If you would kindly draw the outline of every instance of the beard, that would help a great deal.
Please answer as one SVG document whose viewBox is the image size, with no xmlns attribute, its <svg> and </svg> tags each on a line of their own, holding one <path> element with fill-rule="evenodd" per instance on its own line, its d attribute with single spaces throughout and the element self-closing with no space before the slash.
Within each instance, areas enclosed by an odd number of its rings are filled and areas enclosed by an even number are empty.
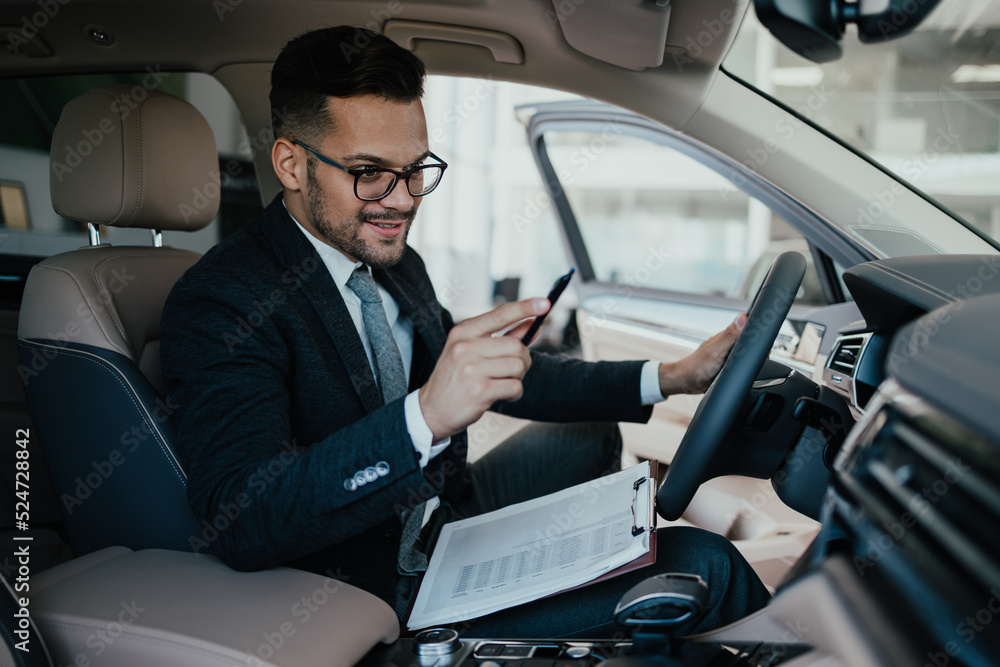
<svg viewBox="0 0 1000 667">
<path fill-rule="evenodd" d="M 415 206 L 402 213 L 360 211 L 355 217 L 345 218 L 335 222 L 331 220 L 328 214 L 327 200 L 323 195 L 323 189 L 315 178 L 310 163 L 307 167 L 307 181 L 310 189 L 305 202 L 314 226 L 326 240 L 346 254 L 374 268 L 388 268 L 397 264 L 401 259 L 406 249 L 406 242 L 411 225 L 416 213 Z M 367 223 L 378 223 L 381 222 L 402 223 L 402 232 L 393 239 L 377 239 L 372 243 L 361 238 L 361 233 Z M 396 187 L 406 187 L 406 183 L 397 183 Z"/>
</svg>

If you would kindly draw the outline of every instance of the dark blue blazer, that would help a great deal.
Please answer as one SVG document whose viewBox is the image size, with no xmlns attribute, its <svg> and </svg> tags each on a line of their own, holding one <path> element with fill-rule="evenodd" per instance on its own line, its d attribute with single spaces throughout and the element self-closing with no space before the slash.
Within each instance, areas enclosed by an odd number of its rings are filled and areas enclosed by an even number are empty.
<svg viewBox="0 0 1000 667">
<path fill-rule="evenodd" d="M 383 406 L 359 335 L 336 286 L 315 250 L 285 211 L 279 195 L 260 215 L 212 249 L 177 282 L 166 303 L 161 322 L 161 362 L 168 395 L 175 411 L 180 456 L 187 472 L 189 502 L 205 530 L 191 542 L 197 551 L 210 551 L 238 570 L 254 570 L 284 564 L 339 577 L 394 604 L 397 577 L 396 560 L 401 528 L 400 513 L 433 495 L 457 498 L 466 487 L 466 433 L 455 435 L 449 448 L 421 471 L 406 428 L 402 398 Z M 495 410 L 518 417 L 548 421 L 647 421 L 651 410 L 640 405 L 639 378 L 642 362 L 587 362 L 533 353 L 533 365 L 524 379 L 524 396 L 516 402 L 497 404 Z M 373 273 L 415 325 L 411 390 L 426 383 L 454 321 L 437 300 L 421 258 L 409 247 L 397 266 Z M 344 481 L 384 461 L 389 473 L 351 491 Z"/>
</svg>

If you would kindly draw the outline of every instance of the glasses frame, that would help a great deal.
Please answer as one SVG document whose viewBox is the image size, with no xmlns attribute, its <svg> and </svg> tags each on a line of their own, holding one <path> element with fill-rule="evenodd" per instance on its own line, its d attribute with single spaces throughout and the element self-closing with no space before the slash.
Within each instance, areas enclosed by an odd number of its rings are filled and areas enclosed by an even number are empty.
<svg viewBox="0 0 1000 667">
<path fill-rule="evenodd" d="M 305 143 L 294 139 L 292 143 L 300 146 L 314 155 L 322 162 L 354 176 L 354 194 L 360 201 L 378 201 L 390 195 L 401 178 L 406 182 L 406 188 L 411 197 L 421 197 L 431 193 L 438 187 L 448 164 L 430 151 L 427 156 L 434 159 L 440 164 L 421 165 L 402 171 L 369 165 L 361 167 L 346 167 L 319 152 Z M 394 180 L 383 195 L 372 198 L 361 197 L 358 191 L 358 183 L 361 175 L 374 173 L 372 172 L 384 172 L 393 174 Z M 419 194 L 414 194 L 410 188 L 410 178 L 418 172 L 430 168 L 441 168 L 441 176 L 431 189 Z"/>
</svg>

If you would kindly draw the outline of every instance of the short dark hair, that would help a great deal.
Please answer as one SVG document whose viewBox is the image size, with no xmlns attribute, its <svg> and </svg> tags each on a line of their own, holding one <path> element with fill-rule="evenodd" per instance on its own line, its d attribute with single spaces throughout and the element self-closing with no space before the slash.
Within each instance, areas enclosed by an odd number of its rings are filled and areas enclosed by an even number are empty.
<svg viewBox="0 0 1000 667">
<path fill-rule="evenodd" d="M 270 108 L 275 139 L 283 136 L 308 142 L 319 138 L 334 125 L 326 109 L 327 97 L 348 97 L 369 93 L 395 102 L 408 103 L 422 98 L 425 67 L 419 58 L 386 37 L 360 27 L 339 26 L 319 29 L 302 34 L 287 43 L 274 63 L 271 75 Z"/>
</svg>

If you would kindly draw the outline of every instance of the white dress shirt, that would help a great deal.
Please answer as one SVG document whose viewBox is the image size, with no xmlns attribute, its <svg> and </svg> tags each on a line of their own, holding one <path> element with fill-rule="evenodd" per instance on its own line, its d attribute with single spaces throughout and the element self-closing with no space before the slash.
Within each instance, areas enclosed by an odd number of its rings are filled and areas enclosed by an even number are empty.
<svg viewBox="0 0 1000 667">
<path fill-rule="evenodd" d="M 318 239 L 304 228 L 289 212 L 296 225 L 315 248 L 338 288 L 360 336 L 374 376 L 377 378 L 374 354 L 364 326 L 360 299 L 346 283 L 357 267 L 363 266 L 363 262 L 352 262 L 341 252 Z M 414 447 L 420 456 L 421 469 L 450 444 L 450 437 L 434 444 L 432 433 L 425 420 L 419 405 L 419 389 L 407 395 L 404 401 L 404 412 L 408 431 Z M 407 383 L 410 377 L 413 347 L 413 325 L 409 318 L 401 312 L 395 299 L 380 285 L 376 283 L 393 337 L 397 343 L 402 361 Z"/>
<path fill-rule="evenodd" d="M 338 250 L 323 242 L 307 231 L 289 211 L 289 215 L 306 238 L 315 248 L 338 288 L 363 343 L 373 374 L 377 378 L 374 355 L 363 322 L 360 299 L 346 283 L 357 267 L 363 266 L 363 262 L 353 262 Z M 420 408 L 419 389 L 408 394 L 404 400 L 404 412 L 407 429 L 414 447 L 420 457 L 419 464 L 422 469 L 435 457 L 447 448 L 451 441 L 450 437 L 435 443 L 430 429 Z M 413 349 L 413 325 L 409 318 L 401 313 L 397 302 L 382 286 L 376 283 L 393 336 L 399 348 L 407 381 L 409 383 Z M 647 361 L 641 369 L 640 392 L 643 405 L 648 405 L 664 400 L 659 385 L 658 372 L 659 362 Z M 427 523 L 432 513 L 440 504 L 439 498 L 435 497 L 428 500 L 423 523 Z"/>
</svg>

